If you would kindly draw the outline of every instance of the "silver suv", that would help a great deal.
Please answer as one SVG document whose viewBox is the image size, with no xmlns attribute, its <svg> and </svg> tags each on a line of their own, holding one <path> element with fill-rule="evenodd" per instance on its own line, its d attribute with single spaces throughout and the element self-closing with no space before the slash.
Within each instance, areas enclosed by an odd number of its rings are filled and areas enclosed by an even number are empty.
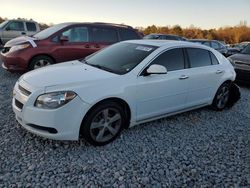
<svg viewBox="0 0 250 188">
<path fill-rule="evenodd" d="M 26 35 L 30 36 L 40 31 L 40 27 L 39 27 L 38 23 L 31 20 L 23 20 L 19 19 L 17 20 L 7 20 L 1 23 L 0 26 L 0 46 L 5 44 L 8 41 L 12 39 L 22 35 Z"/>
</svg>

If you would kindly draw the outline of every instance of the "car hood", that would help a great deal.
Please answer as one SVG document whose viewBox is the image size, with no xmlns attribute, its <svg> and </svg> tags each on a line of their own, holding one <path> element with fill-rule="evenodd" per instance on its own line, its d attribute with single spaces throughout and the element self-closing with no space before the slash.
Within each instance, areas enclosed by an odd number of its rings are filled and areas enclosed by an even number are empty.
<svg viewBox="0 0 250 188">
<path fill-rule="evenodd" d="M 42 88 L 48 87 L 64 85 L 68 85 L 72 86 L 76 84 L 90 84 L 93 82 L 103 81 L 104 79 L 111 78 L 119 76 L 118 75 L 96 68 L 81 62 L 78 60 L 74 60 L 76 61 L 65 62 L 67 63 L 61 63 L 42 68 L 35 70 L 34 70 L 23 75 L 22 79 L 29 84 L 34 87 Z"/>
<path fill-rule="evenodd" d="M 36 39 L 32 37 L 26 36 L 21 36 L 19 37 L 18 37 L 8 41 L 5 45 L 5 47 L 11 47 L 15 45 L 26 43 L 31 41 L 35 41 Z"/>
<path fill-rule="evenodd" d="M 239 61 L 237 62 L 241 62 L 245 63 L 250 64 L 250 55 L 248 54 L 236 54 L 229 57 L 231 58 L 231 59 L 236 62 Z"/>
</svg>

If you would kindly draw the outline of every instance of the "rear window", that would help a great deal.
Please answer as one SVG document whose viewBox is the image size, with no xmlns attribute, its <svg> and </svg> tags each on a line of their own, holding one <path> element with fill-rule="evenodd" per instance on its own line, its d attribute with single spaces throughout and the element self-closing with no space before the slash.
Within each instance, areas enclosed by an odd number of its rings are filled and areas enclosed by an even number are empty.
<svg viewBox="0 0 250 188">
<path fill-rule="evenodd" d="M 91 29 L 92 33 L 92 41 L 95 42 L 104 42 L 113 43 L 118 42 L 118 39 L 116 30 L 111 28 L 104 28 L 98 27 L 94 27 Z"/>
<path fill-rule="evenodd" d="M 211 65 L 210 52 L 206 50 L 197 48 L 187 48 L 187 51 L 190 63 L 191 68 L 207 66 Z"/>
<path fill-rule="evenodd" d="M 123 42 L 125 40 L 138 39 L 139 37 L 134 30 L 130 29 L 120 29 L 119 31 L 121 39 Z"/>
<path fill-rule="evenodd" d="M 32 22 L 26 22 L 26 27 L 28 31 L 36 31 L 36 24 Z"/>
<path fill-rule="evenodd" d="M 218 60 L 212 52 L 210 52 L 210 54 L 211 60 L 213 65 L 219 64 Z"/>
</svg>

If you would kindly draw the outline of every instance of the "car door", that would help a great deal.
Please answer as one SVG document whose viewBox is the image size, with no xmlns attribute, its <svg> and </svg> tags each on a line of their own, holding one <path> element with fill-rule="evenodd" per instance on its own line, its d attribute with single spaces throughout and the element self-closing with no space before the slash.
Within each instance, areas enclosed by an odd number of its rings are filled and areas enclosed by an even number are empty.
<svg viewBox="0 0 250 188">
<path fill-rule="evenodd" d="M 198 48 L 186 48 L 187 55 L 189 62 L 190 69 L 189 70 L 188 89 L 187 106 L 190 107 L 198 105 L 200 105 L 208 103 L 213 97 L 213 93 L 214 93 L 220 79 L 220 77 L 222 77 L 224 73 L 223 69 L 221 69 L 221 65 L 219 64 L 217 59 L 213 53 L 207 50 Z"/>
<path fill-rule="evenodd" d="M 89 28 L 86 26 L 77 25 L 66 28 L 59 34 L 59 36 L 55 36 L 52 40 L 52 41 L 56 41 L 53 47 L 53 56 L 59 62 L 74 60 L 78 59 L 83 58 L 91 54 L 96 51 L 90 46 L 89 37 Z"/>
<path fill-rule="evenodd" d="M 185 108 L 186 104 L 187 90 L 187 79 L 188 69 L 185 69 L 185 63 L 183 50 L 180 48 L 165 51 L 153 60 L 149 65 L 156 64 L 165 66 L 168 70 L 167 74 L 159 74 L 143 76 L 143 72 L 138 78 L 137 85 L 137 102 L 136 106 L 137 112 L 137 121 L 150 118 L 168 113 L 177 111 Z"/>
<path fill-rule="evenodd" d="M 90 29 L 90 46 L 95 52 L 106 47 L 115 43 L 119 41 L 118 38 L 118 36 L 117 29 L 111 27 L 101 26 L 91 26 Z"/>
<path fill-rule="evenodd" d="M 5 27 L 3 33 L 3 39 L 2 39 L 4 43 L 5 43 L 10 40 L 19 36 L 24 35 L 25 35 L 25 31 L 24 24 L 22 21 L 10 21 Z"/>
</svg>

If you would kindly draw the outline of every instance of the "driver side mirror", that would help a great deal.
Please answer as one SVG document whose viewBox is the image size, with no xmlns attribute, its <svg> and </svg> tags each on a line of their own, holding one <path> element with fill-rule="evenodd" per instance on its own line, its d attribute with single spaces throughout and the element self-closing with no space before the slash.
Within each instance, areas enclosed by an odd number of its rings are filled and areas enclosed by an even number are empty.
<svg viewBox="0 0 250 188">
<path fill-rule="evenodd" d="M 60 41 L 63 42 L 68 42 L 69 40 L 70 39 L 66 36 L 61 35 L 63 36 L 60 37 Z"/>
<path fill-rule="evenodd" d="M 167 70 L 164 66 L 156 64 L 154 64 L 152 65 L 147 68 L 145 74 L 144 72 L 144 76 L 145 76 L 153 74 L 167 74 Z"/>
</svg>

